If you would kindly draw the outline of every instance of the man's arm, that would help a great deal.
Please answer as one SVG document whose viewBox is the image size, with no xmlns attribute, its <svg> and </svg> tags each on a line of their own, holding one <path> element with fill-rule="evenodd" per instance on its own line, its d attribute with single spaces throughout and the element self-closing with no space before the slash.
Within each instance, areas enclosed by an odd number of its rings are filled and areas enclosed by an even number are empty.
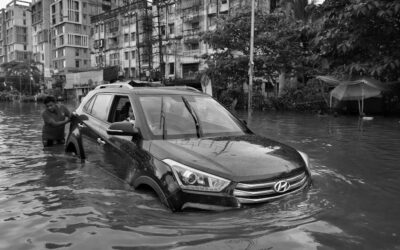
<svg viewBox="0 0 400 250">
<path fill-rule="evenodd" d="M 58 127 L 56 126 L 61 126 L 67 124 L 70 120 L 70 118 L 68 117 L 64 117 L 66 118 L 62 121 L 56 121 L 48 115 L 45 113 L 44 112 L 42 116 L 44 121 L 51 126 Z"/>
<path fill-rule="evenodd" d="M 60 105 L 61 112 L 62 111 L 65 115 L 66 117 L 71 118 L 71 114 L 72 115 L 70 111 L 63 105 Z"/>
</svg>

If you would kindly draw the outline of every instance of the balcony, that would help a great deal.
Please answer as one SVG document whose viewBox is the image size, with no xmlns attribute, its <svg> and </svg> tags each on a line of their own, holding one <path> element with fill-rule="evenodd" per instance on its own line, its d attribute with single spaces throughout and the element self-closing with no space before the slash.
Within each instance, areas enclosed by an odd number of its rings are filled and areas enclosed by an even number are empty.
<svg viewBox="0 0 400 250">
<path fill-rule="evenodd" d="M 200 29 L 198 28 L 193 29 L 183 30 L 182 35 L 185 37 L 199 37 Z"/>
<path fill-rule="evenodd" d="M 193 13 L 195 14 L 191 14 L 183 17 L 184 22 L 191 23 L 196 23 L 200 21 L 200 15 L 197 13 Z"/>
<path fill-rule="evenodd" d="M 212 15 L 217 14 L 217 4 L 213 3 L 210 3 L 208 6 L 208 15 Z"/>
<path fill-rule="evenodd" d="M 220 12 L 227 12 L 229 10 L 229 6 L 228 2 L 226 3 L 222 3 L 220 7 Z"/>
</svg>

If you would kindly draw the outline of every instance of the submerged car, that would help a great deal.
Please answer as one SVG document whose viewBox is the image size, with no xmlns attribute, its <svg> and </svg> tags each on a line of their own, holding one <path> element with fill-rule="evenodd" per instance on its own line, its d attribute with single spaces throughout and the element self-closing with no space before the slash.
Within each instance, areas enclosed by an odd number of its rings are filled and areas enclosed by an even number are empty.
<svg viewBox="0 0 400 250">
<path fill-rule="evenodd" d="M 136 188 L 143 186 L 151 188 L 165 205 L 174 212 L 188 208 L 218 210 L 241 207 L 248 204 L 262 203 L 281 198 L 304 189 L 311 183 L 307 155 L 279 142 L 256 135 L 241 121 L 211 97 L 194 89 L 182 87 L 133 87 L 128 84 L 109 84 L 100 86 L 88 93 L 74 113 L 66 143 L 66 152 L 73 152 L 81 158 L 97 164 Z"/>
</svg>

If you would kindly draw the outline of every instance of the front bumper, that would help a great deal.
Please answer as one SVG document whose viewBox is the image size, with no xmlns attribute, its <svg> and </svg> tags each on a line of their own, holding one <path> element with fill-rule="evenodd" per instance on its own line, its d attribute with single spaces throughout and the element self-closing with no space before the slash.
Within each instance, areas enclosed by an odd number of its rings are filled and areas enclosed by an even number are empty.
<svg viewBox="0 0 400 250">
<path fill-rule="evenodd" d="M 173 211 L 178 211 L 188 209 L 195 209 L 219 211 L 242 207 L 248 204 L 255 204 L 264 203 L 275 200 L 280 199 L 289 195 L 297 193 L 303 190 L 311 184 L 311 178 L 307 175 L 303 175 L 300 179 L 294 178 L 292 179 L 293 187 L 284 193 L 268 192 L 267 196 L 260 197 L 260 190 L 246 191 L 243 192 L 244 183 L 233 183 L 224 190 L 224 192 L 217 193 L 205 192 L 190 191 L 178 189 L 175 193 L 168 197 L 169 205 L 174 207 Z M 243 188 L 238 192 L 238 187 Z"/>
</svg>

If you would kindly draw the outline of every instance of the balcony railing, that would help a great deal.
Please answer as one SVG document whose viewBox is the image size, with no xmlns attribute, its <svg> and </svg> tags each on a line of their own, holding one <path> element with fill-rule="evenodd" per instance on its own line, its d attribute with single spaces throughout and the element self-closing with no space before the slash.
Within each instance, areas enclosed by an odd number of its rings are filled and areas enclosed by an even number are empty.
<svg viewBox="0 0 400 250">
<path fill-rule="evenodd" d="M 198 28 L 193 29 L 183 30 L 182 35 L 186 37 L 199 37 L 200 29 Z"/>
<path fill-rule="evenodd" d="M 229 9 L 229 4 L 228 3 L 225 3 L 221 4 L 220 8 L 220 12 L 227 12 Z"/>
<path fill-rule="evenodd" d="M 208 6 L 208 13 L 209 15 L 216 14 L 217 12 L 217 4 L 215 3 L 210 3 Z"/>
</svg>

